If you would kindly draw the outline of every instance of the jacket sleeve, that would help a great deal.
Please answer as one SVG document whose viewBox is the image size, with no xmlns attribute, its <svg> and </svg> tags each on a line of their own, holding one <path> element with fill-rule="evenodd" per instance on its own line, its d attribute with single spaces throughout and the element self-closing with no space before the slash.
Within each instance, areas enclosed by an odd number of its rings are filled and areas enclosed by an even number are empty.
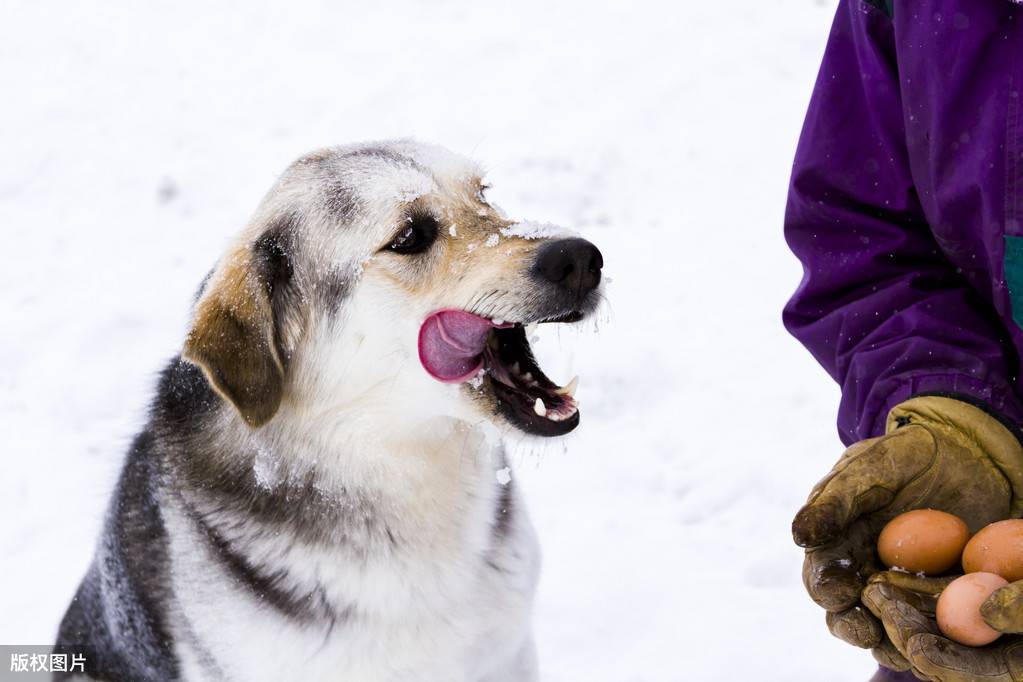
<svg viewBox="0 0 1023 682">
<path fill-rule="evenodd" d="M 907 149 L 906 125 L 893 22 L 883 3 L 841 0 L 796 153 L 785 216 L 785 235 L 790 248 L 803 264 L 804 278 L 783 312 L 784 323 L 842 387 L 838 431 L 846 444 L 882 433 L 888 409 L 914 395 L 926 392 L 958 393 L 982 401 L 1018 422 L 1021 412 L 1011 379 L 1018 373 L 1018 356 L 999 315 L 939 247 L 917 193 Z"/>
</svg>

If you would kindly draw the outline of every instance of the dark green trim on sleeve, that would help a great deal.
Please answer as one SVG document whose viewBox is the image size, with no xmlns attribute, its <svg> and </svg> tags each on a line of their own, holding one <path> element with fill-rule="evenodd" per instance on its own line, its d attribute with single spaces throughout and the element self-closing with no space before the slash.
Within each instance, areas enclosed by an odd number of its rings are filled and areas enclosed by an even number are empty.
<svg viewBox="0 0 1023 682">
<path fill-rule="evenodd" d="M 1004 261 L 1005 277 L 1010 299 L 1010 305 L 1013 321 L 1023 329 L 1023 236 L 1005 235 L 1006 247 Z"/>
<path fill-rule="evenodd" d="M 864 4 L 871 6 L 885 13 L 889 18 L 893 18 L 893 8 L 894 0 L 863 0 Z"/>
</svg>

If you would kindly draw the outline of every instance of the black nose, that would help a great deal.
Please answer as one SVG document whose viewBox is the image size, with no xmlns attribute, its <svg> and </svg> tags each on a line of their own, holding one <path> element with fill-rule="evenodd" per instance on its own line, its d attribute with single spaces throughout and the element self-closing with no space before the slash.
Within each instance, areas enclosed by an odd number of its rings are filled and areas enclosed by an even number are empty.
<svg viewBox="0 0 1023 682">
<path fill-rule="evenodd" d="M 600 284 L 603 262 L 601 253 L 592 243 L 580 238 L 568 238 L 550 242 L 540 247 L 533 268 L 534 272 L 541 280 L 555 284 L 565 293 L 570 294 L 578 304 Z"/>
</svg>

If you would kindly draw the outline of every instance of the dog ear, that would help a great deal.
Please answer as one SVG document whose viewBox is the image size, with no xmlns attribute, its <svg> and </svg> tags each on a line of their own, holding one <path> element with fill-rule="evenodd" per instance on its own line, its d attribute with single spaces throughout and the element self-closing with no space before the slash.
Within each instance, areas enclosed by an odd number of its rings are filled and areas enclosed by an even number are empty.
<svg viewBox="0 0 1023 682">
<path fill-rule="evenodd" d="M 275 331 L 274 308 L 271 298 L 274 283 L 269 279 L 266 264 L 258 252 L 257 244 L 237 244 L 214 271 L 197 302 L 191 328 L 187 336 L 182 355 L 186 359 L 200 366 L 216 390 L 232 403 L 251 427 L 261 426 L 271 419 L 278 409 L 283 396 L 285 374 Z"/>
</svg>

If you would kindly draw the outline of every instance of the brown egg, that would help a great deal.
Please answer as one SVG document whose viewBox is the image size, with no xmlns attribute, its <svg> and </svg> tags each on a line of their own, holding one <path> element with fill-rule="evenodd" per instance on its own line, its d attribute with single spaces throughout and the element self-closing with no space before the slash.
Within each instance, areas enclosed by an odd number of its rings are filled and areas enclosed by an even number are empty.
<svg viewBox="0 0 1023 682">
<path fill-rule="evenodd" d="M 939 575 L 955 567 L 969 538 L 969 531 L 965 523 L 954 515 L 936 510 L 922 509 L 906 512 L 892 519 L 882 530 L 878 539 L 878 553 L 883 563 L 890 568 L 931 576 Z"/>
<path fill-rule="evenodd" d="M 977 572 L 963 575 L 951 582 L 940 595 L 936 607 L 936 617 L 939 628 L 945 636 L 961 644 L 972 646 L 983 646 L 996 640 L 1002 633 L 990 627 L 983 619 L 979 608 L 992 592 L 1008 584 L 1007 580 L 993 573 Z"/>
<path fill-rule="evenodd" d="M 1023 579 L 1023 520 L 1011 519 L 993 523 L 978 531 L 965 547 L 962 558 L 964 572 L 969 573 L 981 571 L 997 574 L 1011 582 Z"/>
</svg>

